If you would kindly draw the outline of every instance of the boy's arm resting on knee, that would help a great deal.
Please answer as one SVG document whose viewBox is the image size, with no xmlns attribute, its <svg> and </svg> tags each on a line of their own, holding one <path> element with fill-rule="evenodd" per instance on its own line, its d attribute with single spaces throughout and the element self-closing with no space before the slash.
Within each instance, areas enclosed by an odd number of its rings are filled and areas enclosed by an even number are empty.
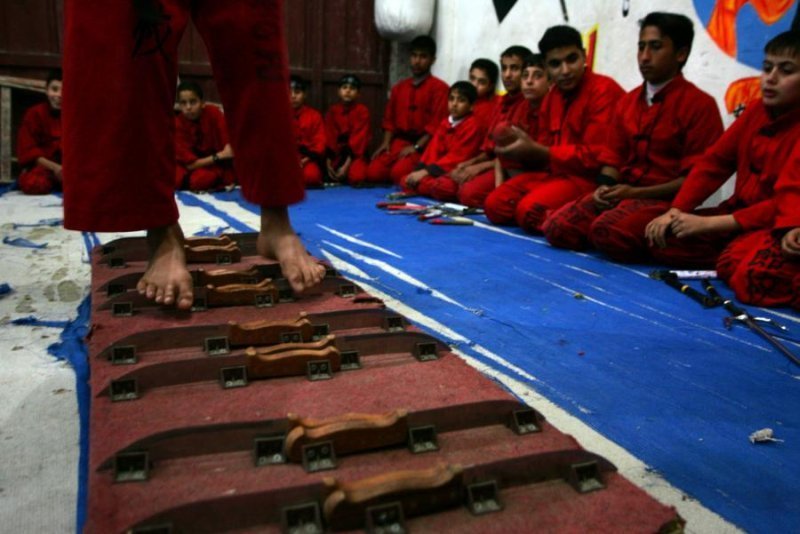
<svg viewBox="0 0 800 534">
<path fill-rule="evenodd" d="M 390 146 L 393 136 L 393 132 L 388 130 L 384 130 L 383 137 L 381 144 L 377 147 L 372 156 L 372 160 L 373 159 L 382 153 L 388 150 Z"/>
</svg>

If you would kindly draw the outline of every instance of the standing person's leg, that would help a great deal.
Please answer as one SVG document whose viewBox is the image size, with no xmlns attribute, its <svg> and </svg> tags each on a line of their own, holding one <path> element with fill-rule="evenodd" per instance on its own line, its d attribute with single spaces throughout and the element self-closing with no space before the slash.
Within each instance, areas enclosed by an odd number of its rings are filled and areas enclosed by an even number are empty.
<svg viewBox="0 0 800 534">
<path fill-rule="evenodd" d="M 245 198 L 261 206 L 261 226 L 257 246 L 259 253 L 280 262 L 283 273 L 296 292 L 320 283 L 326 269 L 309 255 L 291 225 L 287 206 L 304 199 L 304 187 L 296 144 L 290 133 L 293 127 L 288 90 L 288 61 L 283 32 L 283 2 L 279 0 L 234 0 L 223 2 L 216 0 L 197 0 L 194 4 L 194 21 L 206 45 L 224 108 L 231 146 L 235 154 L 234 165 Z"/>
<path fill-rule="evenodd" d="M 177 223 L 178 212 L 174 197 L 175 182 L 174 129 L 173 107 L 177 75 L 177 46 L 188 19 L 188 3 L 180 0 L 152 1 L 148 18 L 134 8 L 135 3 L 116 0 L 67 0 L 65 5 L 64 86 L 63 115 L 64 227 L 75 230 L 115 232 L 147 230 L 151 261 L 137 288 L 149 298 L 187 310 L 193 301 L 192 281 L 185 263 L 182 232 Z"/>
</svg>

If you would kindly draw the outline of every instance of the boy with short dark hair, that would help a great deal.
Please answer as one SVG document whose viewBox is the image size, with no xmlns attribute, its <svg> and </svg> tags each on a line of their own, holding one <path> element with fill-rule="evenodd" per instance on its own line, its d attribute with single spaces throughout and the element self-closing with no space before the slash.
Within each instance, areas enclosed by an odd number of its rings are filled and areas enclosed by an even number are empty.
<svg viewBox="0 0 800 534">
<path fill-rule="evenodd" d="M 22 168 L 17 184 L 20 190 L 26 194 L 37 195 L 48 194 L 53 191 L 61 190 L 62 175 L 61 154 L 61 97 L 62 75 L 61 70 L 53 70 L 47 76 L 45 89 L 47 100 L 28 109 L 24 115 L 18 134 L 16 150 L 18 162 Z"/>
<path fill-rule="evenodd" d="M 325 116 L 325 129 L 327 145 L 327 157 L 326 164 L 329 177 L 335 182 L 347 182 L 360 183 L 365 180 L 367 164 L 365 156 L 370 139 L 370 114 L 366 106 L 358 101 L 362 81 L 355 74 L 347 74 L 340 79 L 338 93 L 339 101 L 331 106 Z"/>
<path fill-rule="evenodd" d="M 233 154 L 229 141 L 223 112 L 216 106 L 205 103 L 203 92 L 199 84 L 189 81 L 179 83 L 177 90 L 177 102 L 181 113 L 175 118 L 176 141 L 175 145 L 176 163 L 176 189 L 186 189 L 197 192 L 218 190 L 235 184 L 235 177 L 232 162 Z"/>
<path fill-rule="evenodd" d="M 294 115 L 294 129 L 300 157 L 300 164 L 306 188 L 317 188 L 323 186 L 323 176 L 322 165 L 326 148 L 326 139 L 323 119 L 320 113 L 306 104 L 308 88 L 308 82 L 299 76 L 293 75 L 290 78 L 290 100 Z"/>
<path fill-rule="evenodd" d="M 399 82 L 392 88 L 389 100 L 386 106 L 382 124 L 384 135 L 382 142 L 374 152 L 367 170 L 367 181 L 374 183 L 391 182 L 396 184 L 405 176 L 413 171 L 420 158 L 421 154 L 436 131 L 440 122 L 447 116 L 447 104 L 448 84 L 431 74 L 430 70 L 436 58 L 436 42 L 428 36 L 417 36 L 410 44 L 410 63 L 412 76 Z"/>
<path fill-rule="evenodd" d="M 444 200 L 456 200 L 457 185 L 447 174 L 459 163 L 471 157 L 478 152 L 485 134 L 472 112 L 472 108 L 477 98 L 477 89 L 468 81 L 459 81 L 451 86 L 448 97 L 448 105 L 449 117 L 442 122 L 433 138 L 427 147 L 416 170 L 403 178 L 400 184 L 405 192 L 416 192 L 422 195 Z"/>
<path fill-rule="evenodd" d="M 599 185 L 595 190 L 557 210 L 544 221 L 543 232 L 551 244 L 560 248 L 583 250 L 591 244 L 617 261 L 638 261 L 647 256 L 647 245 L 643 231 L 652 217 L 666 209 L 694 162 L 722 135 L 723 127 L 717 106 L 713 98 L 685 79 L 681 73 L 690 53 L 694 34 L 692 23 L 685 15 L 652 12 L 641 21 L 638 45 L 638 65 L 645 82 L 625 95 L 617 105 L 609 138 L 600 159 L 605 165 L 598 178 Z"/>
<path fill-rule="evenodd" d="M 485 197 L 495 188 L 495 140 L 493 134 L 498 125 L 509 124 L 525 126 L 529 107 L 521 91 L 523 65 L 525 58 L 533 54 L 528 48 L 518 45 L 513 45 L 504 50 L 500 58 L 502 78 L 506 93 L 496 107 L 488 128 L 486 136 L 479 155 L 458 165 L 450 175 L 459 185 L 458 200 L 463 204 L 473 207 L 482 207 Z M 509 168 L 517 166 L 516 162 L 503 160 L 501 162 L 503 166 Z"/>
<path fill-rule="evenodd" d="M 691 268 L 708 268 L 716 265 L 722 279 L 730 277 L 735 269 L 732 259 L 744 257 L 744 253 L 735 249 L 740 246 L 749 247 L 747 233 L 773 227 L 776 207 L 773 187 L 800 137 L 800 32 L 792 30 L 780 34 L 767 43 L 761 77 L 762 99 L 752 103 L 695 164 L 671 204 L 671 208 L 648 224 L 646 230 L 650 254 L 657 261 L 671 266 Z M 733 194 L 715 208 L 696 209 L 736 172 L 736 179 Z"/>
<path fill-rule="evenodd" d="M 473 61 L 470 67 L 469 74 L 469 80 L 475 87 L 477 91 L 477 98 L 473 106 L 473 114 L 480 125 L 488 132 L 491 120 L 495 110 L 500 101 L 501 97 L 496 94 L 496 87 L 499 74 L 499 69 L 496 63 L 486 58 L 480 58 Z"/>
<path fill-rule="evenodd" d="M 517 160 L 528 169 L 536 169 L 536 172 L 525 172 L 510 179 L 493 191 L 486 199 L 485 208 L 487 217 L 495 224 L 517 224 L 527 232 L 539 232 L 548 213 L 589 192 L 594 188 L 595 178 L 600 169 L 599 154 L 610 133 L 610 126 L 614 105 L 624 93 L 620 86 L 611 78 L 591 72 L 586 66 L 586 56 L 579 31 L 567 26 L 556 26 L 548 29 L 539 42 L 540 52 L 544 55 L 547 71 L 554 86 L 544 99 L 539 117 L 538 137 L 535 141 L 520 128 L 513 128 L 513 139 L 507 144 L 495 149 L 498 154 Z"/>
</svg>

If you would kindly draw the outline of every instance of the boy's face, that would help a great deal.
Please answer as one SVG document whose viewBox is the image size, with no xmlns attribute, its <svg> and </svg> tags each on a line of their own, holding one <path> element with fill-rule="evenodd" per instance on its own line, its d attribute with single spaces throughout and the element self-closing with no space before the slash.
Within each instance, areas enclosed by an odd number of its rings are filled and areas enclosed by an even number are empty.
<svg viewBox="0 0 800 534">
<path fill-rule="evenodd" d="M 467 115 L 471 111 L 472 105 L 467 98 L 458 91 L 451 91 L 448 96 L 448 110 L 453 119 L 458 120 Z"/>
<path fill-rule="evenodd" d="M 515 93 L 520 90 L 522 73 L 522 66 L 523 60 L 519 56 L 514 55 L 510 56 L 504 56 L 500 58 L 502 79 L 506 91 L 510 93 Z"/>
<path fill-rule="evenodd" d="M 430 70 L 436 58 L 427 51 L 421 50 L 412 50 L 410 57 L 410 65 L 413 76 L 418 77 L 426 75 Z"/>
<path fill-rule="evenodd" d="M 59 80 L 51 80 L 46 88 L 46 95 L 50 105 L 52 109 L 60 110 L 61 108 L 62 97 L 61 94 L 62 82 Z"/>
<path fill-rule="evenodd" d="M 194 91 L 188 90 L 179 91 L 178 98 L 178 102 L 179 108 L 182 114 L 186 119 L 194 121 L 199 120 L 203 105 L 203 101 Z"/>
<path fill-rule="evenodd" d="M 483 69 L 477 68 L 470 69 L 469 80 L 476 89 L 478 94 L 478 98 L 482 98 L 488 96 L 494 89 L 487 74 Z"/>
<path fill-rule="evenodd" d="M 565 92 L 569 92 L 577 88 L 581 81 L 586 68 L 586 63 L 585 53 L 582 48 L 575 45 L 571 45 L 553 49 L 547 52 L 545 59 L 546 67 L 550 78 L 561 91 Z"/>
<path fill-rule="evenodd" d="M 679 73 L 682 65 L 688 57 L 688 50 L 684 47 L 676 52 L 672 38 L 662 35 L 660 29 L 654 26 L 647 26 L 642 28 L 639 37 L 637 59 L 640 72 L 644 80 L 655 85 L 669 81 Z"/>
<path fill-rule="evenodd" d="M 779 53 L 767 53 L 764 60 L 761 77 L 761 85 L 763 102 L 766 107 L 780 114 L 800 108 L 800 56 L 789 55 L 789 51 Z"/>
<path fill-rule="evenodd" d="M 341 101 L 345 103 L 350 103 L 355 101 L 358 97 L 359 93 L 359 89 L 353 85 L 348 83 L 349 84 L 344 84 L 339 87 L 338 94 Z"/>
<path fill-rule="evenodd" d="M 290 88 L 290 99 L 291 105 L 293 109 L 297 109 L 301 107 L 305 103 L 306 99 L 306 93 L 304 90 L 297 88 Z"/>
<path fill-rule="evenodd" d="M 530 66 L 525 68 L 522 75 L 521 90 L 526 100 L 537 102 L 542 100 L 549 90 L 550 84 L 545 71 L 541 68 L 537 66 Z"/>
</svg>

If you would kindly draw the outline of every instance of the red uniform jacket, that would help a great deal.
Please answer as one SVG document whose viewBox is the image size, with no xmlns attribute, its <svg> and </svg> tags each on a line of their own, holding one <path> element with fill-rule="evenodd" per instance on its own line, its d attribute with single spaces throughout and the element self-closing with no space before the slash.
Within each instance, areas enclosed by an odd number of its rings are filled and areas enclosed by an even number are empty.
<svg viewBox="0 0 800 534">
<path fill-rule="evenodd" d="M 348 148 L 355 158 L 360 158 L 364 156 L 371 137 L 370 130 L 370 117 L 368 108 L 363 103 L 354 103 L 348 106 L 340 102 L 331 106 L 325 116 L 325 131 L 328 150 L 334 153 L 338 153 Z"/>
<path fill-rule="evenodd" d="M 578 88 L 568 95 L 555 87 L 546 95 L 542 104 L 539 120 L 538 142 L 550 147 L 550 174 L 555 175 L 567 175 L 581 177 L 593 181 L 601 165 L 599 158 L 610 135 L 614 108 L 624 93 L 620 86 L 611 78 L 586 70 Z"/>
<path fill-rule="evenodd" d="M 722 134 L 723 126 L 717 106 L 713 98 L 679 75 L 665 86 L 654 96 L 652 105 L 647 104 L 645 84 L 627 93 L 616 106 L 613 126 L 600 162 L 621 170 L 621 182 L 639 186 L 647 186 L 665 183 L 687 174 L 693 165 L 702 155 Z"/>
<path fill-rule="evenodd" d="M 198 159 L 221 151 L 229 141 L 224 117 L 222 111 L 216 105 L 206 104 L 202 109 L 198 120 L 194 121 L 188 119 L 181 114 L 177 116 L 175 121 L 176 133 L 176 161 L 184 166 L 192 163 Z"/>
<path fill-rule="evenodd" d="M 481 147 L 483 151 L 492 155 L 495 145 L 493 134 L 497 125 L 503 122 L 507 122 L 511 124 L 525 128 L 528 122 L 528 114 L 530 109 L 527 101 L 521 92 L 513 94 L 507 93 L 501 97 L 499 104 L 496 106 L 484 141 Z M 504 158 L 500 158 L 501 164 L 503 168 L 522 168 L 521 164 L 515 160 Z"/>
<path fill-rule="evenodd" d="M 478 98 L 473 105 L 473 114 L 480 125 L 488 132 L 496 109 L 499 105 L 502 97 L 499 96 L 501 95 L 491 94 L 484 97 Z"/>
<path fill-rule="evenodd" d="M 61 157 L 61 121 L 60 110 L 54 110 L 47 101 L 28 108 L 24 115 L 17 139 L 17 156 L 20 166 L 27 167 L 35 165 L 38 158 L 42 157 L 60 163 Z"/>
<path fill-rule="evenodd" d="M 433 136 L 441 120 L 447 117 L 447 97 L 449 89 L 446 83 L 430 74 L 416 86 L 412 77 L 399 82 L 392 88 L 389 100 L 386 106 L 382 124 L 384 130 L 392 132 L 395 138 L 401 138 L 413 142 L 426 133 Z"/>
<path fill-rule="evenodd" d="M 320 158 L 324 155 L 326 144 L 325 130 L 322 116 L 317 110 L 305 105 L 303 105 L 294 111 L 294 126 L 297 145 L 301 154 L 308 157 Z"/>
<path fill-rule="evenodd" d="M 692 211 L 714 192 L 736 171 L 737 175 L 733 194 L 719 205 L 730 213 L 744 230 L 751 230 L 772 227 L 775 215 L 775 203 L 773 187 L 780 172 L 787 162 L 796 142 L 800 139 L 800 109 L 787 113 L 773 120 L 760 100 L 752 103 L 709 150 L 698 160 L 671 205 L 683 211 Z"/>
<path fill-rule="evenodd" d="M 450 119 L 445 119 L 441 122 L 437 131 L 422 156 L 421 162 L 431 176 L 441 176 L 453 170 L 458 164 L 471 158 L 479 153 L 481 144 L 484 138 L 485 132 L 474 115 L 470 114 L 455 125 L 451 124 Z"/>
</svg>

